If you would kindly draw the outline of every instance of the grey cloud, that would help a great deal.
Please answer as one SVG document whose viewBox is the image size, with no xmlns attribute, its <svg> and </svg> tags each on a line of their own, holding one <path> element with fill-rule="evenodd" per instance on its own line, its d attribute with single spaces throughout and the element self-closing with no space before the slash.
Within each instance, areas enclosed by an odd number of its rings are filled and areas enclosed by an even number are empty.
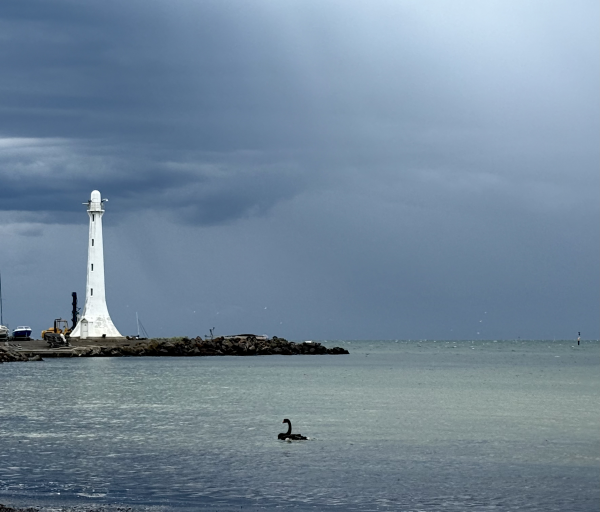
<svg viewBox="0 0 600 512">
<path fill-rule="evenodd" d="M 269 331 L 284 322 L 294 335 L 410 337 L 425 336 L 471 336 L 472 320 L 487 303 L 489 331 L 506 336 L 567 331 L 580 322 L 596 333 L 597 284 L 600 105 L 598 5 L 594 3 L 512 2 L 376 2 L 135 0 L 130 2 L 6 1 L 2 3 L 0 69 L 0 225 L 5 242 L 0 261 L 25 261 L 14 267 L 35 277 L 62 263 L 52 260 L 34 262 L 34 250 L 22 255 L 9 241 L 42 228 L 43 236 L 27 238 L 33 248 L 60 232 L 75 248 L 86 231 L 82 203 L 96 187 L 108 199 L 107 236 L 115 235 L 113 269 L 126 268 L 114 283 L 119 295 L 135 301 L 134 289 L 152 298 L 156 287 L 171 303 L 201 301 L 188 287 L 212 291 L 202 299 L 206 316 L 226 311 L 231 325 L 242 326 L 260 317 Z M 257 291 L 277 304 L 261 317 L 252 309 Z M 182 325 L 195 325 L 175 308 L 169 313 Z M 228 249 L 247 244 L 243 257 Z M 173 255 L 177 246 L 185 246 L 189 253 Z M 130 278 L 136 281 L 126 289 L 118 287 Z M 161 311 L 148 297 L 148 309 Z"/>
<path fill-rule="evenodd" d="M 286 162 L 264 163 L 260 154 L 228 155 L 186 155 L 186 160 L 179 162 L 165 161 L 167 155 L 155 151 L 153 159 L 149 153 L 124 156 L 121 149 L 95 143 L 60 139 L 13 139 L 0 139 L 3 151 L 0 155 L 0 177 L 3 186 L 0 190 L 0 210 L 34 212 L 44 212 L 38 219 L 42 222 L 82 222 L 81 218 L 71 214 L 80 210 L 80 202 L 86 200 L 90 190 L 97 188 L 123 213 L 144 209 L 171 210 L 172 220 L 204 224 L 216 224 L 233 220 L 240 217 L 264 213 L 279 201 L 292 197 L 307 187 L 306 181 L 299 171 Z"/>
<path fill-rule="evenodd" d="M 8 36 L 1 62 L 10 71 L 3 81 L 3 122 L 0 132 L 7 130 L 29 136 L 47 136 L 78 137 L 84 130 L 87 136 L 117 137 L 128 140 L 145 140 L 212 150 L 249 148 L 258 142 L 268 140 L 263 133 L 273 121 L 275 112 L 287 111 L 297 117 L 287 126 L 293 133 L 302 116 L 297 104 L 300 99 L 277 70 L 277 48 L 271 47 L 253 24 L 232 23 L 227 17 L 228 11 L 211 7 L 194 16 L 194 25 L 186 28 L 182 42 L 179 27 L 171 27 L 178 19 L 168 8 L 163 16 L 161 3 L 133 3 L 128 7 L 110 2 L 82 12 L 82 18 L 65 15 L 66 10 L 57 9 L 46 18 L 14 17 L 3 24 Z M 257 49 L 276 55 L 275 59 L 263 58 L 256 62 Z M 277 130 L 270 129 L 270 136 L 287 127 L 277 120 Z"/>
</svg>

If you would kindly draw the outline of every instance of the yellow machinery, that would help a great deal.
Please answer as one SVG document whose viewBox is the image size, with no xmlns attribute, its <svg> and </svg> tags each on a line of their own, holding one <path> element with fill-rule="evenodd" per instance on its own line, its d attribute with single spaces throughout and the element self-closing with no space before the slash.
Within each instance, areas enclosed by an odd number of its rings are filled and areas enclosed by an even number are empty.
<svg viewBox="0 0 600 512">
<path fill-rule="evenodd" d="M 56 335 L 63 335 L 67 340 L 72 330 L 69 326 L 68 321 L 60 318 L 54 320 L 54 326 L 46 330 L 42 331 L 41 335 L 42 339 L 47 340 L 56 338 Z"/>
</svg>

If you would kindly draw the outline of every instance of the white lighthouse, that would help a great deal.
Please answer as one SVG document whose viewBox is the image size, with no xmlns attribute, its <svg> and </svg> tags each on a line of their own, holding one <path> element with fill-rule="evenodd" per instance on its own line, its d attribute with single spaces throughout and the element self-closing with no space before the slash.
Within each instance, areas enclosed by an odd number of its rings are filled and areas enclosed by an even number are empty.
<svg viewBox="0 0 600 512">
<path fill-rule="evenodd" d="M 88 204 L 87 212 L 89 216 L 89 230 L 86 297 L 84 309 L 78 322 L 70 337 L 83 339 L 109 337 L 107 338 L 122 337 L 114 325 L 109 315 L 106 303 L 105 293 L 103 245 L 102 218 L 104 211 L 103 200 L 99 191 L 93 190 Z"/>
</svg>

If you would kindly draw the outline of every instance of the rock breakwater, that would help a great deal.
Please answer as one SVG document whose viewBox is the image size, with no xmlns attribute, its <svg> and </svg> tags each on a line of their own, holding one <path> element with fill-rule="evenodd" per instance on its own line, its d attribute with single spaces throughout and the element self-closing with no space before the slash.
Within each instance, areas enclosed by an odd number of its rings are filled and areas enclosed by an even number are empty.
<svg viewBox="0 0 600 512">
<path fill-rule="evenodd" d="M 72 350 L 74 356 L 93 357 L 146 356 L 246 356 L 261 355 L 300 355 L 349 354 L 346 349 L 339 347 L 328 348 L 319 343 L 298 343 L 290 342 L 282 338 L 274 337 L 270 339 L 258 339 L 254 337 L 222 337 L 211 339 L 204 339 L 197 337 L 192 339 L 188 338 L 169 340 L 157 339 L 139 342 L 134 345 L 77 347 Z"/>
<path fill-rule="evenodd" d="M 29 356 L 17 350 L 6 347 L 0 347 L 0 363 L 7 362 L 29 361 Z"/>
<path fill-rule="evenodd" d="M 212 339 L 192 338 L 178 338 L 139 340 L 109 339 L 95 342 L 89 340 L 85 343 L 75 342 L 69 346 L 49 348 L 43 341 L 34 340 L 15 345 L 0 346 L 0 362 L 41 361 L 45 358 L 151 356 L 155 357 L 174 356 L 247 356 L 270 355 L 302 355 L 349 354 L 346 349 L 339 347 L 328 348 L 317 342 L 294 343 L 283 338 L 248 335 L 239 335 Z"/>
</svg>

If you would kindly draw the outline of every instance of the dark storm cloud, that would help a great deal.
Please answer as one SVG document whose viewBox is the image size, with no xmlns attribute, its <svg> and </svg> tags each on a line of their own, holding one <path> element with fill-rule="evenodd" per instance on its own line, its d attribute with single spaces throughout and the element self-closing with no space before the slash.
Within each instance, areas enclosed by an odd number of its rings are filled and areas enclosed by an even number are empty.
<svg viewBox="0 0 600 512">
<path fill-rule="evenodd" d="M 302 110 L 292 86 L 278 68 L 283 58 L 252 23 L 242 25 L 243 8 L 231 10 L 233 20 L 228 20 L 229 9 L 205 3 L 207 10 L 192 13 L 193 21 L 178 20 L 175 10 L 182 2 L 174 2 L 173 7 L 157 2 L 109 2 L 95 6 L 59 2 L 56 10 L 42 9 L 33 17 L 26 3 L 13 4 L 13 16 L 3 21 L 5 39 L 2 63 L 10 72 L 4 77 L 2 107 L 5 112 L 0 130 L 20 135 L 65 137 L 98 136 L 136 141 L 152 142 L 208 150 L 245 147 L 240 137 L 259 140 L 270 115 Z M 251 120 L 254 133 L 247 133 Z"/>
<path fill-rule="evenodd" d="M 137 211 L 149 208 L 169 210 L 173 220 L 189 223 L 216 224 L 237 218 L 266 212 L 276 203 L 292 196 L 307 188 L 306 179 L 295 169 L 285 162 L 265 163 L 259 154 L 201 155 L 178 152 L 179 162 L 170 161 L 167 152 L 147 150 L 145 154 L 121 154 L 121 149 L 80 140 L 76 143 L 58 139 L 6 139 L 0 143 L 0 165 L 3 186 L 0 190 L 0 210 L 20 211 L 22 219 L 29 219 L 35 211 L 37 222 L 82 223 L 85 218 L 72 214 L 81 210 L 80 200 L 87 200 L 90 189 L 101 188 L 104 196 L 110 198 L 111 205 L 122 212 Z"/>
<path fill-rule="evenodd" d="M 0 133 L 13 139 L 6 141 L 0 169 L 4 184 L 0 192 L 0 208 L 51 211 L 74 210 L 72 197 L 98 187 L 113 197 L 127 197 L 129 208 L 139 208 L 144 201 L 180 211 L 185 222 L 213 223 L 267 210 L 269 206 L 304 189 L 297 173 L 289 170 L 298 164 L 286 154 L 311 132 L 305 128 L 302 100 L 285 74 L 280 72 L 282 54 L 253 23 L 243 24 L 248 7 L 207 4 L 202 12 L 194 12 L 194 20 L 178 35 L 177 14 L 161 3 L 107 3 L 95 7 L 72 2 L 42 3 L 8 2 L 2 24 L 5 35 L 0 65 L 7 70 L 1 82 Z M 264 149 L 275 149 L 276 154 L 264 156 Z"/>
<path fill-rule="evenodd" d="M 64 224 L 87 222 L 82 204 L 94 188 L 110 199 L 107 225 L 145 249 L 128 276 L 145 267 L 152 278 L 139 277 L 139 288 L 170 290 L 179 301 L 189 283 L 222 291 L 219 309 L 237 312 L 240 325 L 256 318 L 230 297 L 248 289 L 247 303 L 253 303 L 256 286 L 281 306 L 279 322 L 296 316 L 295 331 L 301 334 L 305 317 L 322 336 L 388 336 L 449 335 L 450 326 L 466 326 L 485 303 L 494 308 L 495 333 L 535 332 L 545 322 L 550 330 L 567 328 L 598 304 L 597 278 L 600 105 L 598 4 L 590 2 L 480 2 L 228 1 L 156 0 L 91 3 L 47 0 L 2 2 L 0 16 L 0 235 L 6 240 L 46 240 Z M 160 254 L 168 231 L 169 247 L 185 245 L 195 257 L 172 265 L 172 252 Z M 240 241 L 254 247 L 237 260 L 234 253 L 210 253 L 207 248 L 236 246 Z M 202 254 L 211 276 L 189 277 L 187 269 L 198 268 L 197 254 Z M 139 213 L 152 211 L 161 234 Z M 72 237 L 82 225 L 64 229 Z M 297 292 L 297 298 L 282 293 L 283 288 Z"/>
<path fill-rule="evenodd" d="M 129 196 L 136 208 L 135 198 L 152 197 L 155 204 L 182 210 L 184 221 L 213 222 L 260 211 L 303 190 L 303 185 L 324 173 L 343 181 L 349 169 L 361 169 L 363 184 L 373 182 L 366 170 L 389 169 L 388 175 L 409 171 L 504 174 L 507 168 L 525 172 L 528 160 L 536 166 L 549 164 L 546 172 L 585 156 L 590 119 L 589 95 L 577 96 L 584 76 L 597 86 L 597 72 L 583 69 L 586 48 L 564 38 L 560 54 L 553 47 L 557 68 L 539 62 L 544 35 L 525 36 L 501 8 L 492 14 L 499 16 L 491 36 L 476 24 L 491 14 L 476 8 L 466 21 L 461 12 L 438 5 L 440 13 L 426 18 L 410 3 L 382 8 L 292 2 L 275 7 L 268 3 L 210 2 L 152 2 L 87 4 L 76 2 L 7 2 L 4 9 L 3 34 L 0 135 L 38 139 L 43 147 L 47 137 L 64 139 L 62 162 L 56 154 L 53 162 L 31 162 L 30 155 L 4 158 L 0 171 L 6 180 L 0 208 L 63 209 L 72 193 L 101 187 L 114 197 Z M 39 172 L 23 172 L 23 167 L 53 166 L 52 175 L 67 177 L 66 183 L 41 179 Z M 235 157 L 239 152 L 261 154 L 262 162 L 247 162 Z M 514 31 L 518 42 L 497 43 L 506 27 Z M 225 176 L 203 171 L 211 166 L 229 169 Z M 57 198 L 50 203 L 39 200 L 47 193 Z M 515 176 L 514 188 L 529 178 Z M 462 25 L 471 31 L 456 37 Z M 551 27 L 559 22 L 548 15 Z M 228 200 L 219 192 L 229 189 Z M 522 10 L 508 15 L 532 14 Z"/>
</svg>

